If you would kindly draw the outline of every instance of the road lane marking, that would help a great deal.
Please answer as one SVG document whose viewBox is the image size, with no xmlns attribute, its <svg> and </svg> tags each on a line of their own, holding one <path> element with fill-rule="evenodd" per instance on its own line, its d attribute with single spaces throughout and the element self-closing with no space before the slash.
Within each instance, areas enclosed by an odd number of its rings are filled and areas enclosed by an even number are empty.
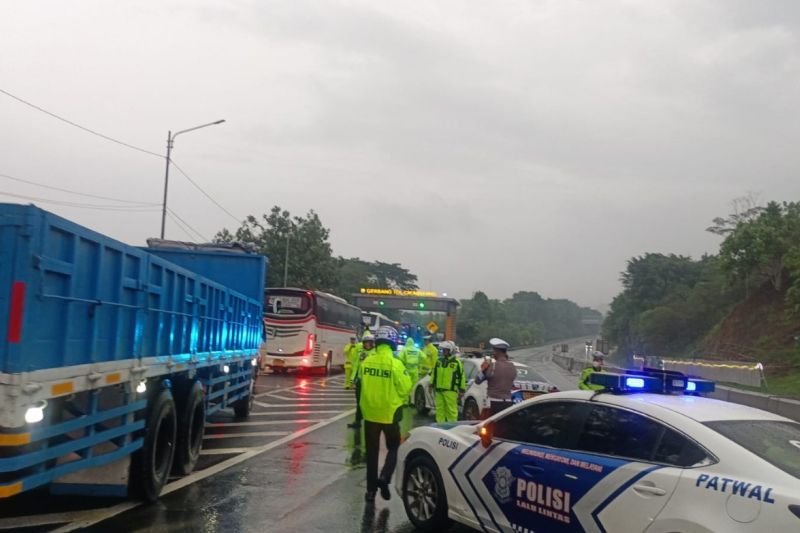
<svg viewBox="0 0 800 533">
<path fill-rule="evenodd" d="M 273 416 L 308 415 L 328 414 L 332 414 L 341 413 L 343 409 L 331 410 L 314 410 L 308 409 L 306 410 L 284 411 L 254 412 L 250 412 L 250 416 Z"/>
<path fill-rule="evenodd" d="M 298 423 L 316 423 L 324 421 L 323 419 L 290 419 L 288 420 L 266 421 L 240 422 L 207 423 L 205 427 L 208 428 L 244 427 L 271 425 L 284 425 Z"/>
<path fill-rule="evenodd" d="M 225 448 L 207 449 L 203 449 L 199 452 L 201 456 L 210 455 L 215 455 L 238 454 L 253 450 L 256 447 L 245 447 L 243 448 Z"/>
<path fill-rule="evenodd" d="M 196 482 L 207 478 L 271 450 L 284 445 L 305 435 L 339 421 L 355 413 L 355 409 L 351 409 L 325 421 L 294 432 L 286 436 L 223 461 L 213 466 L 191 474 L 168 484 L 161 493 L 162 497 Z M 140 506 L 142 502 L 125 502 L 109 508 L 92 511 L 88 518 L 68 524 L 50 533 L 68 533 L 82 528 L 86 528 L 111 518 L 117 515 Z"/>
<path fill-rule="evenodd" d="M 232 438 L 251 437 L 281 437 L 290 435 L 290 432 L 251 432 L 247 433 L 236 433 L 214 434 L 205 434 L 203 437 L 204 440 L 216 440 Z"/>
<path fill-rule="evenodd" d="M 287 408 L 295 407 L 296 408 L 318 407 L 341 406 L 347 406 L 352 407 L 355 405 L 355 401 L 349 402 L 330 402 L 322 404 L 318 403 L 317 404 L 305 403 L 287 403 L 283 404 L 279 403 L 273 404 L 269 403 L 265 403 L 258 401 L 254 401 L 254 404 L 266 408 L 280 407 Z"/>
</svg>

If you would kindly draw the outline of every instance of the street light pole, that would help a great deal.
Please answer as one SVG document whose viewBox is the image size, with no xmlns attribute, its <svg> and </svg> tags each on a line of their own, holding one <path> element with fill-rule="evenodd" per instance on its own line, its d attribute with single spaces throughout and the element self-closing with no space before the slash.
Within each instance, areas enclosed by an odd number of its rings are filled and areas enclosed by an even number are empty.
<svg viewBox="0 0 800 533">
<path fill-rule="evenodd" d="M 288 230 L 286 238 L 285 263 L 284 268 L 284 282 L 283 286 L 287 288 L 288 272 L 289 246 L 291 233 Z"/>
<path fill-rule="evenodd" d="M 217 121 L 179 131 L 172 135 L 171 131 L 168 131 L 165 177 L 164 192 L 164 196 L 162 206 L 162 216 L 160 238 L 164 240 L 165 234 L 165 225 L 167 209 L 168 188 L 169 170 L 171 162 L 171 153 L 174 143 L 174 139 L 180 134 L 215 125 L 221 124 L 226 121 L 222 119 Z"/>
</svg>

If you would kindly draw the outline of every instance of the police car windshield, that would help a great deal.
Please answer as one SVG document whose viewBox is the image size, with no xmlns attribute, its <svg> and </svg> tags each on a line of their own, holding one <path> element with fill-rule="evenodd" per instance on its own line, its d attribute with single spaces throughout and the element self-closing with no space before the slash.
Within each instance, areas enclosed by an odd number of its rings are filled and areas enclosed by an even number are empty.
<svg viewBox="0 0 800 533">
<path fill-rule="evenodd" d="M 751 452 L 793 476 L 800 479 L 800 423 L 762 420 L 735 421 L 726 421 L 706 422 L 707 426 L 747 449 Z"/>
</svg>

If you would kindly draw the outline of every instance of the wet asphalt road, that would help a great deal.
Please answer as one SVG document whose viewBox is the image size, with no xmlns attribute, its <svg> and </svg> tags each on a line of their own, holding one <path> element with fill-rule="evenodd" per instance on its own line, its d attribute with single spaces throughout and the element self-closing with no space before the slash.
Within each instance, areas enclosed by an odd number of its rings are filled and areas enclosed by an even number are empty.
<svg viewBox="0 0 800 533">
<path fill-rule="evenodd" d="M 203 455 L 195 472 L 187 478 L 172 481 L 158 502 L 148 505 L 111 499 L 54 497 L 44 492 L 23 495 L 0 506 L 0 530 L 26 531 L 49 531 L 222 532 L 336 531 L 349 532 L 414 532 L 406 517 L 402 503 L 395 492 L 389 502 L 378 499 L 374 507 L 364 503 L 365 477 L 362 434 L 345 426 L 353 418 L 354 398 L 352 392 L 343 390 L 343 375 L 327 378 L 293 375 L 286 376 L 264 375 L 257 382 L 257 402 L 251 417 L 245 422 L 235 420 L 231 413 L 221 413 L 208 423 Z M 514 359 L 534 367 L 535 372 L 563 390 L 573 388 L 577 379 L 550 362 L 550 345 L 511 352 Z M 402 424 L 403 433 L 432 421 L 407 407 Z M 471 530 L 456 525 L 448 531 L 458 533 Z"/>
</svg>

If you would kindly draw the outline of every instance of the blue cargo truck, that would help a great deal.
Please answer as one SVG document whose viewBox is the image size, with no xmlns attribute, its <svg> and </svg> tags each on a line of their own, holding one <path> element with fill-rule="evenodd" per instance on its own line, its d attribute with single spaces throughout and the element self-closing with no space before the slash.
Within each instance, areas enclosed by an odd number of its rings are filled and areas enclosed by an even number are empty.
<svg viewBox="0 0 800 533">
<path fill-rule="evenodd" d="M 123 496 L 155 500 L 171 474 L 184 475 L 192 471 L 200 455 L 206 417 L 221 409 L 232 408 L 240 418 L 249 415 L 262 335 L 262 307 L 266 259 L 262 256 L 238 249 L 198 247 L 179 249 L 161 242 L 145 249 L 129 246 L 31 205 L 0 204 L 0 499 L 46 485 L 54 493 Z"/>
</svg>

